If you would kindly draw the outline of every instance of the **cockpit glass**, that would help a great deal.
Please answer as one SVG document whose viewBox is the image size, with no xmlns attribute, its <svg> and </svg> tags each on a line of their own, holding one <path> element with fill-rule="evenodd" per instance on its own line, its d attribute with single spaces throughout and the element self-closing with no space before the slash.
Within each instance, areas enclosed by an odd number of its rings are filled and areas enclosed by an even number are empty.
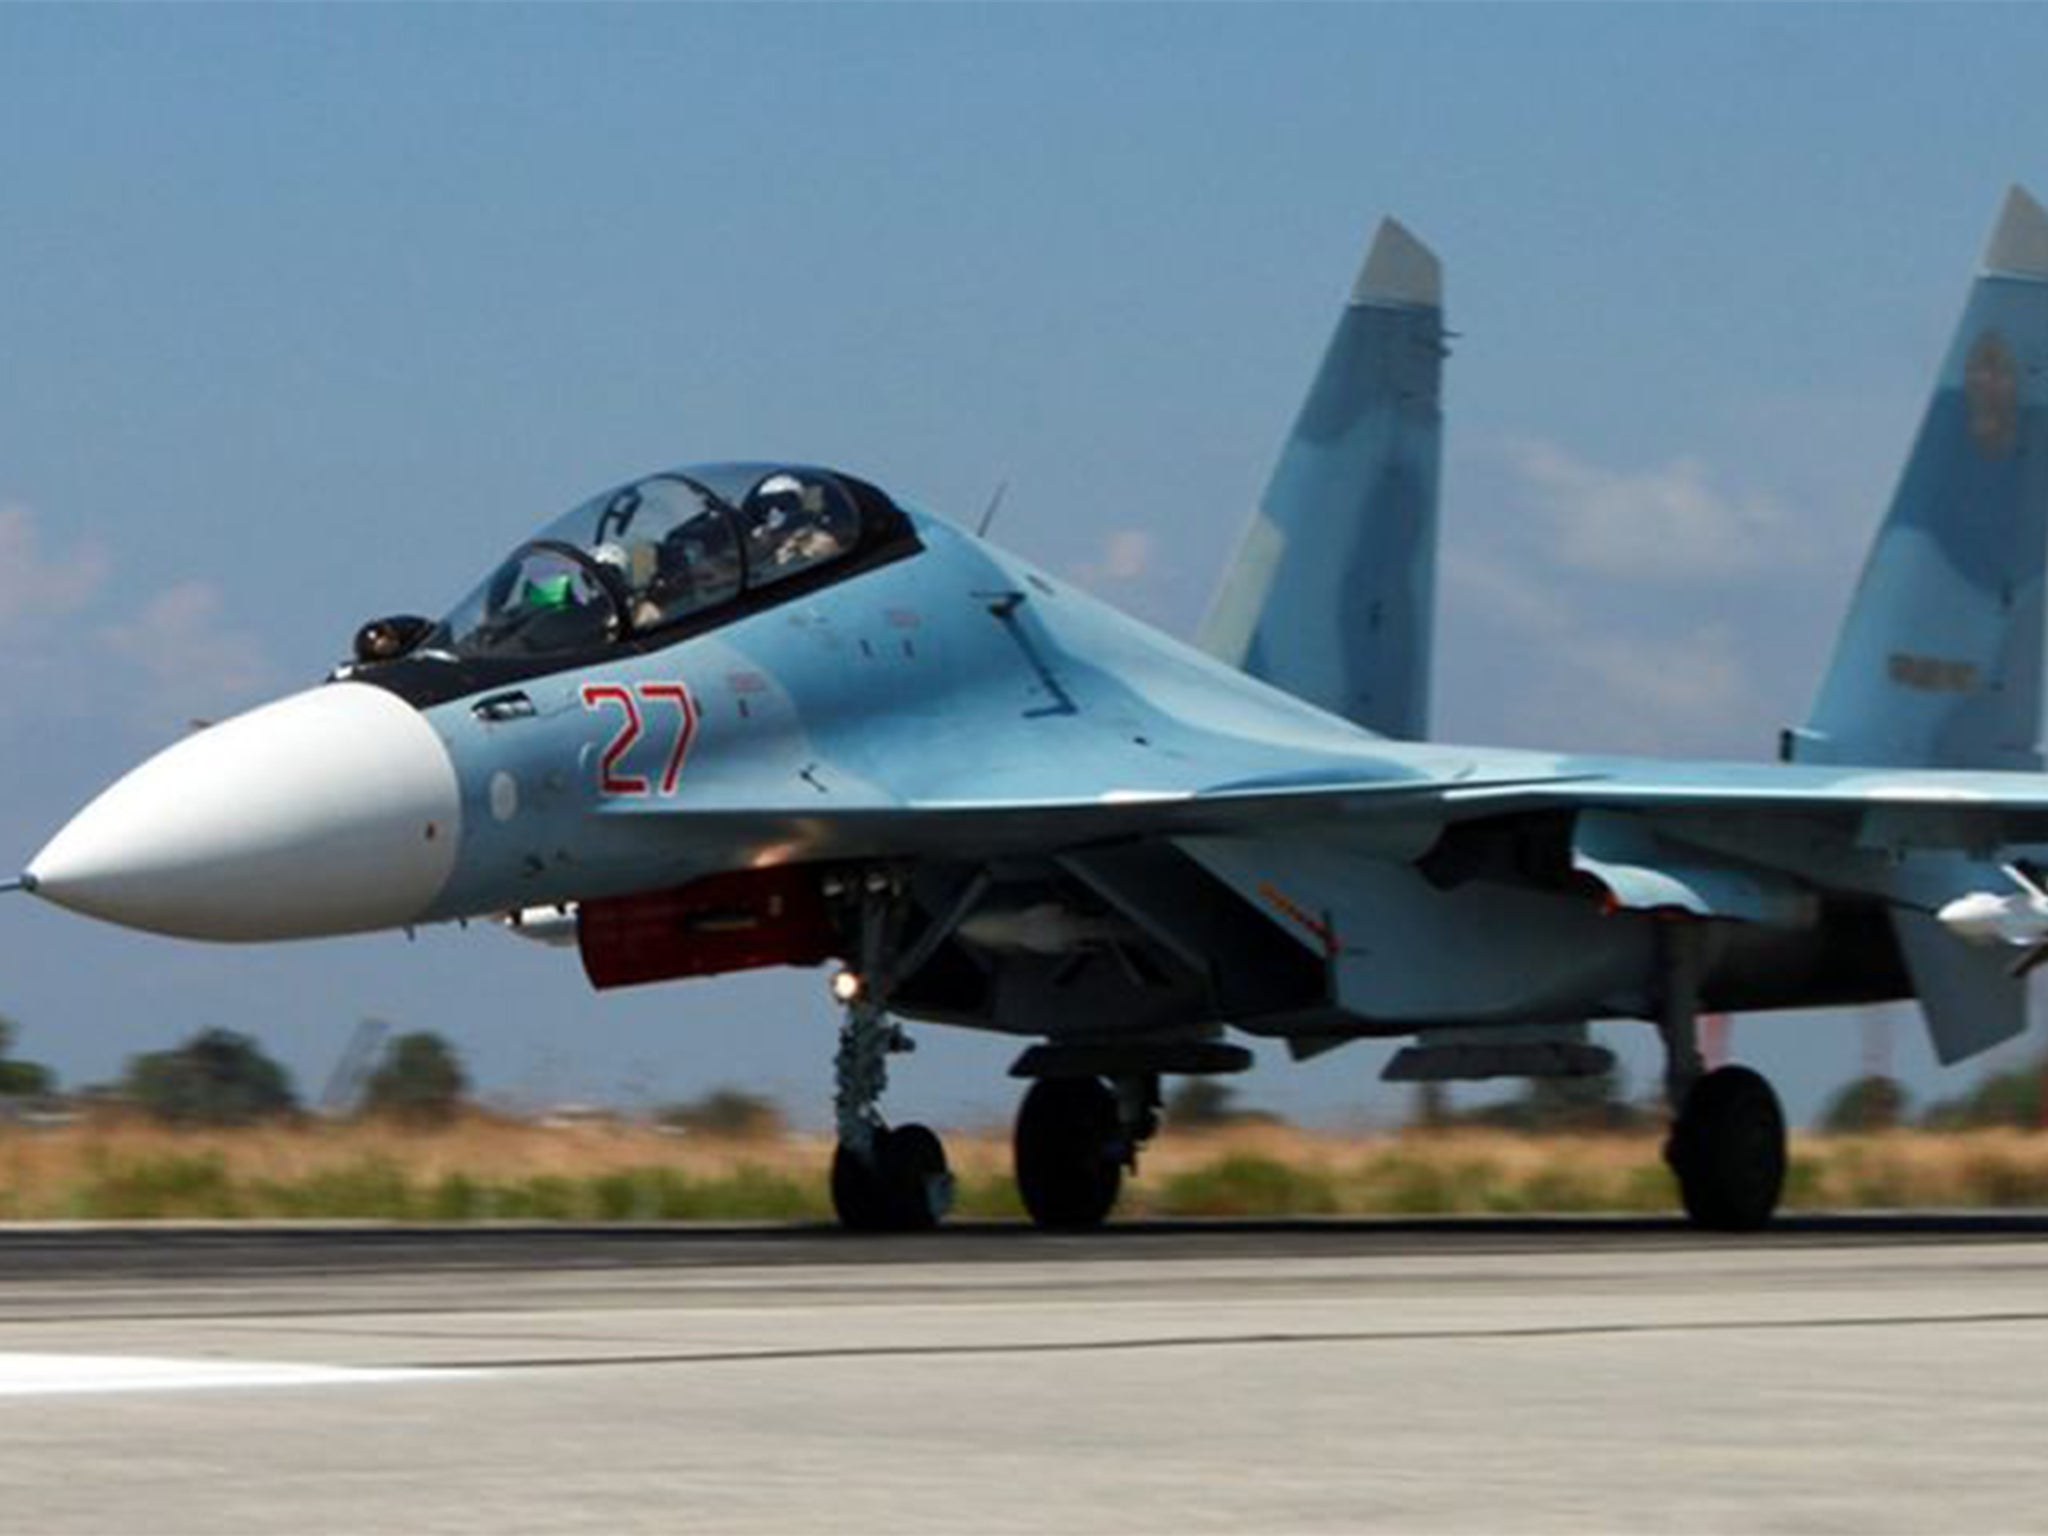
<svg viewBox="0 0 2048 1536">
<path fill-rule="evenodd" d="M 739 505 L 749 580 L 755 587 L 781 581 L 851 551 L 859 536 L 859 514 L 846 493 L 827 477 L 794 471 L 778 471 L 761 478 Z"/>
<path fill-rule="evenodd" d="M 702 490 L 676 477 L 656 476 L 619 490 L 609 498 L 595 525 L 593 557 L 615 573 L 626 596 L 633 629 L 650 630 L 736 597 L 743 581 L 738 541 L 729 513 Z"/>
<path fill-rule="evenodd" d="M 427 649 L 464 657 L 553 655 L 583 651 L 692 618 L 852 553 L 862 542 L 862 512 L 844 485 L 823 471 L 758 464 L 720 464 L 649 477 L 591 499 L 556 520 L 512 556 L 446 619 Z"/>
<path fill-rule="evenodd" d="M 591 648 L 609 640 L 620 629 L 616 599 L 592 564 L 566 547 L 537 542 L 515 553 L 446 620 L 446 648 L 461 656 L 539 656 Z"/>
</svg>

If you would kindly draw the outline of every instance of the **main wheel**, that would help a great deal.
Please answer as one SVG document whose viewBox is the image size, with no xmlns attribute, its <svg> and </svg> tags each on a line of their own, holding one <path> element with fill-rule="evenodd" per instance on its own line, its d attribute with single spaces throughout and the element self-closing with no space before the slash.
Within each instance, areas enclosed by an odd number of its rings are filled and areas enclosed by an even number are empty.
<svg viewBox="0 0 2048 1536">
<path fill-rule="evenodd" d="M 1023 1204 L 1034 1222 L 1043 1229 L 1080 1230 L 1100 1226 L 1114 1205 L 1120 1189 L 1126 1150 L 1115 1094 L 1096 1078 L 1048 1078 L 1037 1081 L 1025 1096 L 1017 1120 L 1014 1141 L 1015 1174 Z"/>
<path fill-rule="evenodd" d="M 876 1130 L 871 1155 L 863 1156 L 842 1143 L 836 1149 L 831 1172 L 831 1197 L 840 1223 L 849 1230 L 869 1232 L 929 1230 L 937 1224 L 951 1204 L 952 1182 L 942 1142 L 928 1127 L 915 1124 Z"/>
<path fill-rule="evenodd" d="M 1763 1227 L 1774 1213 L 1782 1193 L 1787 1165 L 1785 1122 L 1778 1099 L 1765 1078 L 1748 1068 L 1728 1065 L 1706 1074 L 1693 1085 L 1674 1123 L 1665 1156 L 1677 1178 L 1686 1212 L 1695 1225 L 1715 1230 L 1750 1231 Z"/>
</svg>

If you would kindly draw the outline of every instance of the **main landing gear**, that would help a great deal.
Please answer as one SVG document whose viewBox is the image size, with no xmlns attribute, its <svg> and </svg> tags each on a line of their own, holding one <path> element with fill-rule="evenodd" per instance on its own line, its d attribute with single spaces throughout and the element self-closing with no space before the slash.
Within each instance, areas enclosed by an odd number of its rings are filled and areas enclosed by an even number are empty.
<svg viewBox="0 0 2048 1536">
<path fill-rule="evenodd" d="M 1664 1156 L 1677 1180 L 1686 1214 L 1698 1227 L 1726 1231 L 1753 1231 L 1769 1223 L 1781 1197 L 1787 1168 L 1786 1129 L 1778 1099 L 1765 1078 L 1749 1068 L 1730 1065 L 1707 1071 L 1697 1044 L 1698 985 L 1702 964 L 1703 931 L 1692 924 L 1666 929 L 1664 1002 L 1658 1023 L 1666 1054 L 1666 1093 L 1675 1113 Z"/>
<path fill-rule="evenodd" d="M 1027 1212 L 1038 1227 L 1056 1230 L 1086 1230 L 1102 1225 L 1117 1200 L 1125 1168 L 1134 1163 L 1137 1146 L 1156 1124 L 1157 1078 L 1133 1079 L 1119 1091 L 1095 1077 L 1049 1077 L 1036 1081 L 1024 1097 L 1016 1123 L 1013 1146 L 1017 1186 Z"/>
</svg>

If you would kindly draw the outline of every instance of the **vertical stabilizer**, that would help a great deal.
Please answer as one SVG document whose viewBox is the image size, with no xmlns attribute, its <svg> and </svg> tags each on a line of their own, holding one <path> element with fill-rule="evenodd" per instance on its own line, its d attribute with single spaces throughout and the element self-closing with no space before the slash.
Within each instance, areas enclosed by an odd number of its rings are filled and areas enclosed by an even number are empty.
<svg viewBox="0 0 2048 1536">
<path fill-rule="evenodd" d="M 1204 648 L 1248 673 L 1382 734 L 1413 739 L 1426 736 L 1434 604 L 1441 423 L 1440 388 L 1444 341 L 1441 267 L 1434 254 L 1397 221 L 1383 221 L 1266 491 L 1202 630 Z"/>
<path fill-rule="evenodd" d="M 2016 186 L 2005 203 L 1886 519 L 1877 535 L 1809 722 L 1788 736 L 1787 755 L 1797 761 L 1890 766 L 2036 770 L 2040 769 L 2044 558 L 2048 558 L 2048 213 Z"/>
<path fill-rule="evenodd" d="M 2006 199 L 1886 518 L 1877 534 L 1808 723 L 1787 735 L 1785 755 L 1796 761 L 1881 766 L 2038 771 L 2042 766 L 2043 582 L 2048 556 L 2048 212 L 2016 186 Z M 2022 1032 L 2028 1021 L 2027 989 L 2002 954 L 1967 947 L 1931 918 L 1902 905 L 1891 919 L 1940 1060 L 1953 1063 Z"/>
</svg>

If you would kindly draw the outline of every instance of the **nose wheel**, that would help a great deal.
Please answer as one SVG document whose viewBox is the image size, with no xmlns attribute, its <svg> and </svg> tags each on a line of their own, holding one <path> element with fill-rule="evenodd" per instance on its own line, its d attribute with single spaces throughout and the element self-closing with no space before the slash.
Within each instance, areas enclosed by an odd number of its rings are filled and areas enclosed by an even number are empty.
<svg viewBox="0 0 2048 1536">
<path fill-rule="evenodd" d="M 865 1155 L 842 1140 L 835 1152 L 831 1175 L 831 1192 L 836 1215 L 847 1230 L 867 1232 L 902 1232 L 930 1230 L 939 1224 L 951 1204 L 952 1180 L 941 1139 L 925 1125 L 910 1124 L 898 1127 L 876 1127 Z"/>
</svg>

